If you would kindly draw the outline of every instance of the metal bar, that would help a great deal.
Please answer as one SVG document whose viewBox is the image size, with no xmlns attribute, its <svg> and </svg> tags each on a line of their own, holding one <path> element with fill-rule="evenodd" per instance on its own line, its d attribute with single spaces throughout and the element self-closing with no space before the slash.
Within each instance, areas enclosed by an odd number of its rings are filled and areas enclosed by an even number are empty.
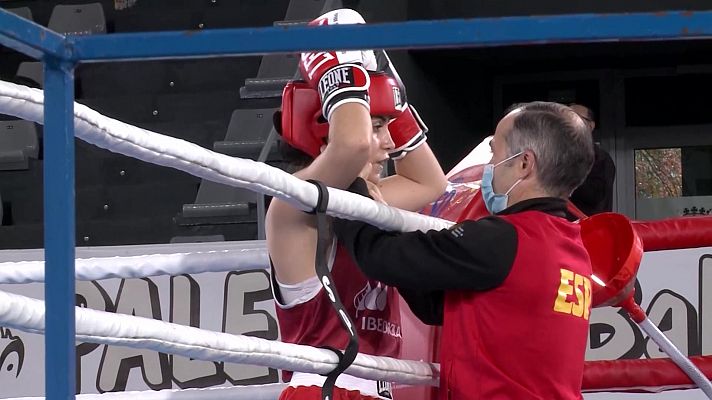
<svg viewBox="0 0 712 400">
<path fill-rule="evenodd" d="M 61 59 L 66 59 L 71 58 L 71 47 L 66 45 L 66 39 L 64 36 L 1 8 L 0 9 L 0 44 L 16 50 L 36 59 L 41 59 L 46 55 Z"/>
<path fill-rule="evenodd" d="M 76 363 L 75 352 L 75 263 L 75 209 L 74 186 L 74 88 L 73 65 L 61 60 L 46 58 L 44 68 L 45 103 L 44 108 L 44 219 L 45 265 L 46 332 L 45 339 L 45 391 L 47 400 L 66 400 L 75 398 Z"/>
<path fill-rule="evenodd" d="M 712 400 L 712 384 L 702 371 L 671 342 L 665 335 L 649 318 L 646 318 L 638 324 L 641 328 L 670 358 L 704 393 L 708 399 Z"/>
<path fill-rule="evenodd" d="M 618 14 L 577 14 L 571 15 L 416 21 L 397 23 L 309 27 L 305 26 L 290 26 L 258 28 L 102 35 L 85 36 L 73 38 L 78 59 L 86 61 L 173 58 L 279 53 L 309 50 L 374 48 L 429 48 L 495 46 L 526 44 L 636 40 L 666 40 L 712 36 L 712 11 L 690 12 L 670 12 Z"/>
</svg>

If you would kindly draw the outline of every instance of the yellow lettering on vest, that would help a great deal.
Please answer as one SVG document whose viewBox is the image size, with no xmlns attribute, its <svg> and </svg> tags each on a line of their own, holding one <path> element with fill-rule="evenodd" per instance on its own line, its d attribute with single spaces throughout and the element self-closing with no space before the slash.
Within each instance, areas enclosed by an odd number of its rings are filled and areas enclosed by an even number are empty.
<svg viewBox="0 0 712 400">
<path fill-rule="evenodd" d="M 573 287 L 571 283 L 574 279 L 574 273 L 564 268 L 560 269 L 561 275 L 561 280 L 560 285 L 558 290 L 558 294 L 554 306 L 554 311 L 563 313 L 570 314 L 572 310 L 572 303 L 568 302 L 567 299 L 568 296 L 573 294 Z"/>
<path fill-rule="evenodd" d="M 560 268 L 561 279 L 557 295 L 554 306 L 554 311 L 572 315 L 576 317 L 581 317 L 587 320 L 589 319 L 591 303 L 591 283 L 589 278 L 585 276 L 577 274 L 569 270 Z M 576 301 L 570 301 L 571 295 L 575 295 Z"/>
<path fill-rule="evenodd" d="M 591 306 L 591 280 L 586 277 L 584 277 L 584 298 L 585 302 L 583 318 L 587 320 L 589 319 L 590 310 Z"/>
<path fill-rule="evenodd" d="M 574 289 L 577 301 L 575 304 L 572 304 L 572 314 L 577 317 L 582 317 L 584 312 L 584 294 L 582 290 L 583 283 L 584 277 L 575 273 Z"/>
</svg>

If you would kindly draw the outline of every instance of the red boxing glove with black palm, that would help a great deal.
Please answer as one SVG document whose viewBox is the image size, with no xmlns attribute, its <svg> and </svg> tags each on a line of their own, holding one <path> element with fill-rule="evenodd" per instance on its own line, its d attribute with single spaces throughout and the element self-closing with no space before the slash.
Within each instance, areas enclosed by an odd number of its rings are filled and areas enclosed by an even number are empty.
<svg viewBox="0 0 712 400">
<path fill-rule="evenodd" d="M 399 102 L 405 105 L 402 114 L 392 121 L 388 126 L 391 137 L 394 143 L 394 150 L 389 153 L 390 158 L 394 160 L 401 159 L 421 145 L 426 142 L 428 129 L 412 105 L 408 105 L 405 87 L 394 65 L 384 50 L 378 50 L 375 55 L 385 63 L 385 72 L 392 77 L 398 84 L 399 90 L 393 93 L 399 97 Z"/>
<path fill-rule="evenodd" d="M 370 80 L 367 70 L 375 70 L 377 65 L 374 53 L 370 50 L 364 51 L 354 51 L 302 52 L 299 67 L 302 77 L 309 85 L 317 90 L 320 96 L 323 116 L 329 121 L 332 113 L 340 105 L 355 102 L 363 105 L 369 110 L 368 89 L 370 85 Z M 329 25 L 366 23 L 358 12 L 348 9 L 339 9 L 327 13 L 311 22 L 310 25 Z"/>
<path fill-rule="evenodd" d="M 413 106 L 409 105 L 401 115 L 392 121 L 388 127 L 391 137 L 394 143 L 394 150 L 389 153 L 390 158 L 394 160 L 401 159 L 421 145 L 426 142 L 428 129 Z"/>
</svg>

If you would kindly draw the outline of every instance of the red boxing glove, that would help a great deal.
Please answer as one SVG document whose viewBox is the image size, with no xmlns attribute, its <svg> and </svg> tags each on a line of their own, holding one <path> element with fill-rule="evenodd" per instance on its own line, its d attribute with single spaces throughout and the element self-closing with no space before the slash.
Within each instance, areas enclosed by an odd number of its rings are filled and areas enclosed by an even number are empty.
<svg viewBox="0 0 712 400">
<path fill-rule="evenodd" d="M 320 96 L 323 116 L 329 121 L 332 112 L 340 105 L 356 101 L 369 109 L 368 89 L 371 84 L 367 70 L 375 70 L 377 66 L 375 55 L 372 50 L 364 51 L 356 50 L 354 51 L 342 51 L 312 52 L 302 53 L 299 66 L 302 77 L 309 85 L 317 90 Z M 339 9 L 327 13 L 311 22 L 310 25 L 330 25 L 366 23 L 358 12 L 348 9 Z"/>
<path fill-rule="evenodd" d="M 394 150 L 389 153 L 390 158 L 394 160 L 402 159 L 408 152 L 412 151 L 424 143 L 427 139 L 426 133 L 429 131 L 413 106 L 409 105 L 403 112 L 403 113 L 391 122 L 388 127 L 392 139 L 394 143 Z"/>
</svg>

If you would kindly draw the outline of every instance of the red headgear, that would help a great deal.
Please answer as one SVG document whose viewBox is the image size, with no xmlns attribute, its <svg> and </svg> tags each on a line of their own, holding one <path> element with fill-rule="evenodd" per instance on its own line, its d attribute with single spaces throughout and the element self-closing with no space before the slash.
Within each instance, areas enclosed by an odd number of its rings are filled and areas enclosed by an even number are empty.
<svg viewBox="0 0 712 400">
<path fill-rule="evenodd" d="M 325 139 L 328 135 L 329 129 L 328 123 L 322 115 L 319 94 L 302 81 L 291 81 L 284 88 L 282 100 L 281 121 L 274 121 L 282 126 L 277 126 L 283 139 L 291 146 L 302 151 L 315 158 L 319 155 L 321 147 L 326 143 Z M 398 117 L 407 106 L 401 90 L 396 81 L 386 73 L 370 72 L 370 86 L 368 91 L 370 100 L 370 115 L 375 116 L 382 116 L 390 119 Z"/>
</svg>

